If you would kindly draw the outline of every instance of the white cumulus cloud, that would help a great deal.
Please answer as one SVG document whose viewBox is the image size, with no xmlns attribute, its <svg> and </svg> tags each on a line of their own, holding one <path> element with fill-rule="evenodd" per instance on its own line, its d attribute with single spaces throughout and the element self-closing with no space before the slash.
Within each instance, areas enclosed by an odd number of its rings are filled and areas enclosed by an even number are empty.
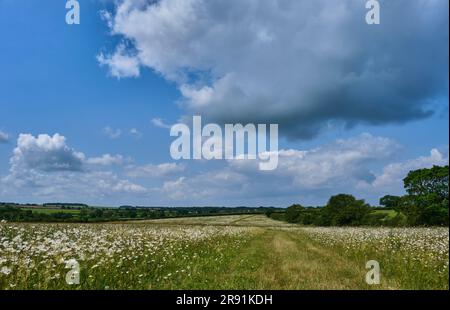
<svg viewBox="0 0 450 310">
<path fill-rule="evenodd" d="M 11 160 L 11 170 L 22 169 L 34 169 L 44 171 L 81 171 L 85 157 L 84 153 L 78 152 L 66 145 L 66 141 L 65 137 L 58 134 L 51 136 L 45 134 L 41 134 L 36 137 L 30 134 L 20 134 L 17 142 L 17 146 L 14 150 Z"/>
<path fill-rule="evenodd" d="M 426 168 L 430 168 L 434 165 L 444 166 L 449 164 L 449 157 L 448 148 L 444 150 L 439 150 L 435 148 L 430 151 L 430 154 L 427 156 L 423 156 L 403 162 L 391 163 L 384 167 L 382 174 L 378 175 L 371 185 L 376 188 L 392 189 L 396 190 L 403 185 L 403 179 L 405 178 L 409 171 L 419 169 Z"/>
<path fill-rule="evenodd" d="M 143 186 L 122 178 L 112 171 L 98 171 L 97 167 L 123 163 L 123 156 L 106 154 L 99 157 L 87 158 L 84 153 L 75 150 L 67 145 L 65 137 L 59 134 L 50 135 L 42 134 L 35 136 L 28 134 L 20 134 L 17 141 L 17 145 L 10 159 L 10 173 L 0 179 L 0 194 L 9 197 L 20 197 L 25 194 L 40 199 L 51 199 L 62 200 L 73 199 L 77 200 L 81 197 L 85 200 L 98 200 L 104 197 L 111 197 L 122 194 L 145 194 L 148 190 Z"/>
</svg>

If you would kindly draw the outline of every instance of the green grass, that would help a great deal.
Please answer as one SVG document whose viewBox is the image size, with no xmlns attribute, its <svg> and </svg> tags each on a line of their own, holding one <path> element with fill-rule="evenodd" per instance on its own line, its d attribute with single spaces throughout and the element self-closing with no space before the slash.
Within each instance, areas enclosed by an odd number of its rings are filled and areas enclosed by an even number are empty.
<svg viewBox="0 0 450 310">
<path fill-rule="evenodd" d="M 394 210 L 374 210 L 376 211 L 372 211 L 372 213 L 377 214 L 384 214 L 388 216 L 389 218 L 393 218 L 399 213 Z"/>
<path fill-rule="evenodd" d="M 11 267 L 12 271 L 7 275 L 0 273 L 0 289 L 240 289 L 395 289 L 448 289 L 448 247 L 436 256 L 428 255 L 408 258 L 412 250 L 399 245 L 397 252 L 386 242 L 399 242 L 398 237 L 379 241 L 369 239 L 362 244 L 342 241 L 331 242 L 317 237 L 311 229 L 272 220 L 262 215 L 231 216 L 154 220 L 123 224 L 0 224 L 0 236 L 9 241 L 0 246 L 0 265 Z M 81 283 L 77 285 L 68 285 L 65 281 L 66 268 L 63 261 L 72 257 L 79 259 L 80 251 Z M 380 262 L 382 278 L 381 285 L 370 286 L 365 282 L 366 262 L 372 258 Z M 421 236 L 422 230 L 415 229 L 414 236 Z M 447 266 L 442 266 L 442 257 L 447 258 Z M 368 232 L 378 232 L 380 228 L 370 228 Z M 423 240 L 431 230 L 423 230 Z M 344 233 L 354 228 L 343 228 Z M 447 272 L 436 272 L 443 267 Z M 42 246 L 49 249 L 35 250 Z M 440 230 L 438 236 L 443 236 Z"/>
<path fill-rule="evenodd" d="M 29 210 L 33 212 L 34 213 L 53 214 L 58 213 L 63 213 L 74 214 L 76 215 L 80 213 L 80 210 L 72 209 L 61 209 L 43 208 L 21 208 L 21 210 L 27 211 Z"/>
</svg>

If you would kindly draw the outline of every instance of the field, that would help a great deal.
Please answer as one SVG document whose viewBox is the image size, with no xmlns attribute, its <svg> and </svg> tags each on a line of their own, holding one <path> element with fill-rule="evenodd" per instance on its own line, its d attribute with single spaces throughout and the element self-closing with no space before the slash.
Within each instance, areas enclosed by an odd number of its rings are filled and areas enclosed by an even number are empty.
<svg viewBox="0 0 450 310">
<path fill-rule="evenodd" d="M 0 289 L 6 289 L 448 289 L 449 239 L 449 228 L 327 228 L 303 227 L 272 220 L 262 215 L 240 215 L 156 220 L 121 223 L 81 224 L 46 224 L 0 223 Z M 370 260 L 379 261 L 381 272 L 381 283 L 377 285 L 368 285 L 365 280 L 367 271 L 365 263 Z M 66 284 L 66 275 L 75 259 L 80 265 L 80 284 Z"/>
<path fill-rule="evenodd" d="M 76 215 L 80 213 L 80 210 L 74 209 L 64 209 L 46 208 L 21 208 L 21 209 L 26 211 L 28 210 L 37 213 L 49 214 L 60 213 L 65 213 L 72 214 Z"/>
<path fill-rule="evenodd" d="M 375 214 L 384 214 L 388 216 L 390 218 L 394 218 L 397 214 L 397 212 L 393 210 L 376 210 L 372 212 Z"/>
</svg>

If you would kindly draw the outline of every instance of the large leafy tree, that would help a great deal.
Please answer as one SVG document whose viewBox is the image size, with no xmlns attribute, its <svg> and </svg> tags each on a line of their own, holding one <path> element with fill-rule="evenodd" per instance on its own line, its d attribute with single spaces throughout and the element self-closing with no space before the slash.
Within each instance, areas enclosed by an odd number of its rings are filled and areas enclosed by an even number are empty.
<svg viewBox="0 0 450 310">
<path fill-rule="evenodd" d="M 331 225 L 341 226 L 348 225 L 359 225 L 363 224 L 364 219 L 370 211 L 369 206 L 362 200 L 357 200 L 354 196 L 346 194 L 340 194 L 331 197 L 328 203 L 325 207 L 323 211 L 323 215 L 328 223 Z"/>
<path fill-rule="evenodd" d="M 418 196 L 422 196 L 430 194 L 436 194 L 441 200 L 448 199 L 449 193 L 449 166 L 434 166 L 428 170 L 427 168 L 410 171 L 404 179 L 404 186 L 409 195 Z"/>
<path fill-rule="evenodd" d="M 399 203 L 399 208 L 407 217 L 409 225 L 449 225 L 449 190 L 448 186 L 449 176 L 449 166 L 442 167 L 438 166 L 434 166 L 429 169 L 428 168 L 410 171 L 404 181 L 404 187 L 409 195 L 403 197 Z"/>
<path fill-rule="evenodd" d="M 399 204 L 401 197 L 397 196 L 387 195 L 380 199 L 380 205 L 381 205 L 389 209 L 396 209 Z"/>
<path fill-rule="evenodd" d="M 304 207 L 298 204 L 294 204 L 287 208 L 285 216 L 286 221 L 290 223 L 298 223 L 301 212 L 306 209 Z"/>
</svg>

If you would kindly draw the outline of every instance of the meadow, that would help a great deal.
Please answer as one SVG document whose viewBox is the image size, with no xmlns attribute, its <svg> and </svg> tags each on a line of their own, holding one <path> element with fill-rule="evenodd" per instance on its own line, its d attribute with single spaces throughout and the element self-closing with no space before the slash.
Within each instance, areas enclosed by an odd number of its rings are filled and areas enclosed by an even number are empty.
<svg viewBox="0 0 450 310">
<path fill-rule="evenodd" d="M 263 215 L 234 215 L 230 216 L 198 217 L 127 222 L 86 224 L 60 223 L 0 223 L 0 289 L 99 289 L 103 290 L 126 289 L 448 289 L 449 239 L 449 228 L 363 228 L 305 227 L 273 220 Z M 378 260 L 381 270 L 381 283 L 377 285 L 368 285 L 365 280 L 367 260 Z M 67 265 L 71 260 L 77 260 L 80 268 L 80 284 L 66 284 Z"/>
</svg>

